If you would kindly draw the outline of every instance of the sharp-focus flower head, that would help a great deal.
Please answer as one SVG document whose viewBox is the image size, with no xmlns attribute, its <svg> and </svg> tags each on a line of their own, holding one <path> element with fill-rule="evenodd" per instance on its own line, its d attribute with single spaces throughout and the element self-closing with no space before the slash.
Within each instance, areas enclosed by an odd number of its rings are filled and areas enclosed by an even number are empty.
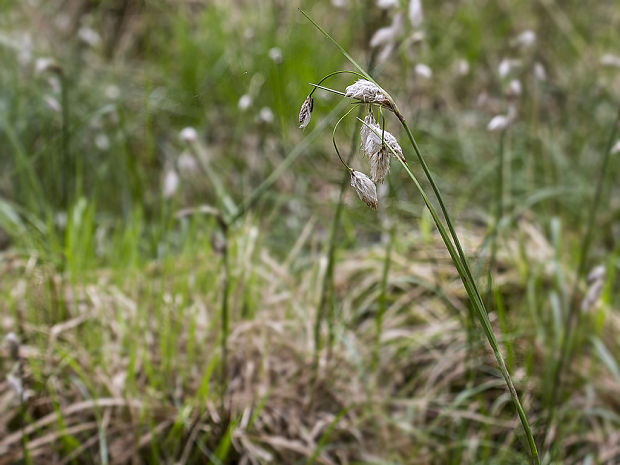
<svg viewBox="0 0 620 465">
<path fill-rule="evenodd" d="M 299 115 L 299 121 L 300 125 L 299 128 L 303 128 L 307 127 L 311 119 L 311 114 L 313 110 L 313 98 L 308 95 L 301 107 Z"/>
<path fill-rule="evenodd" d="M 353 98 L 365 103 L 376 104 L 381 105 L 390 109 L 394 110 L 394 105 L 392 100 L 388 93 L 372 82 L 364 79 L 360 79 L 345 89 L 345 97 Z"/>
<path fill-rule="evenodd" d="M 370 207 L 376 210 L 378 204 L 376 187 L 372 180 L 368 176 L 361 172 L 355 170 L 351 170 L 351 186 L 354 188 L 360 199 Z"/>
</svg>

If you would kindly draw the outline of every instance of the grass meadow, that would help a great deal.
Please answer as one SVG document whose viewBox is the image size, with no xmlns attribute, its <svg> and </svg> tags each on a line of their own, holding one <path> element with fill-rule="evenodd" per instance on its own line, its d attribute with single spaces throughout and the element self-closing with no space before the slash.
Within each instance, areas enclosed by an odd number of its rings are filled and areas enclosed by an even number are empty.
<svg viewBox="0 0 620 465">
<path fill-rule="evenodd" d="M 0 464 L 307 464 L 340 465 L 455 464 L 620 464 L 620 124 L 620 3 L 616 0 L 367 0 L 5 0 L 0 3 Z M 425 157 L 431 182 L 397 117 L 383 108 L 384 125 L 398 140 L 409 168 L 392 156 L 390 173 L 378 187 L 376 211 L 359 200 L 333 146 L 353 169 L 369 173 L 369 161 L 360 147 L 360 121 L 370 105 L 317 88 L 310 124 L 299 129 L 299 108 L 321 78 L 338 70 L 360 71 L 300 12 L 300 7 L 327 32 L 393 97 Z M 535 457 L 490 341 L 492 337 L 512 379 L 539 455 Z M 340 73 L 320 85 L 342 92 L 359 77 Z M 455 234 L 437 227 L 434 215 L 445 203 Z M 429 198 L 428 205 L 406 171 L 410 169 Z M 445 248 L 458 235 L 463 255 Z"/>
</svg>

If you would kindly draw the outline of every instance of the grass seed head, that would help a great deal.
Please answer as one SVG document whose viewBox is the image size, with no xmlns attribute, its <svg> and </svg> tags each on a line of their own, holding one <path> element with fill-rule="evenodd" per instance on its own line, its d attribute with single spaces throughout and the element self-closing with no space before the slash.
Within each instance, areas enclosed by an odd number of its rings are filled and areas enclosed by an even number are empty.
<svg viewBox="0 0 620 465">
<path fill-rule="evenodd" d="M 376 210 L 378 204 L 376 186 L 372 180 L 368 176 L 361 172 L 355 170 L 351 170 L 351 185 L 355 190 L 361 200 L 374 210 Z"/>
<path fill-rule="evenodd" d="M 373 182 L 380 184 L 383 183 L 385 178 L 389 171 L 390 165 L 390 153 L 388 149 L 384 148 L 370 158 L 370 172 Z"/>
<path fill-rule="evenodd" d="M 392 110 L 395 108 L 392 100 L 388 93 L 372 82 L 364 79 L 360 79 L 345 89 L 345 96 L 347 97 L 356 99 L 365 103 L 376 104 L 386 107 Z"/>
<path fill-rule="evenodd" d="M 313 104 L 314 100 L 311 96 L 307 96 L 301 107 L 299 115 L 299 120 L 300 126 L 298 127 L 302 129 L 307 127 L 311 119 L 311 114 L 313 110 Z"/>
</svg>

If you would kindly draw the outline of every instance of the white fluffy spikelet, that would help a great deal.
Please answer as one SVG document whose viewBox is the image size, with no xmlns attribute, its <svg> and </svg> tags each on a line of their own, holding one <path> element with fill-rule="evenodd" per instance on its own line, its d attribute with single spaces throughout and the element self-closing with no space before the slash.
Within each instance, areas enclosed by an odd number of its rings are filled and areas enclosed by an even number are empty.
<svg viewBox="0 0 620 465">
<path fill-rule="evenodd" d="M 311 114 L 313 110 L 313 98 L 308 95 L 301 107 L 299 115 L 299 120 L 300 126 L 298 127 L 302 129 L 307 127 L 311 119 Z"/>
<path fill-rule="evenodd" d="M 385 178 L 389 171 L 390 165 L 390 157 L 389 150 L 383 149 L 378 152 L 370 158 L 370 172 L 373 182 L 380 184 L 384 182 Z"/>
<path fill-rule="evenodd" d="M 345 89 L 345 96 L 359 100 L 365 103 L 378 104 L 393 109 L 393 104 L 387 93 L 377 85 L 370 81 L 364 79 L 360 79 Z"/>
<path fill-rule="evenodd" d="M 351 170 L 351 185 L 358 195 L 360 199 L 370 207 L 376 210 L 378 204 L 376 186 L 370 178 L 363 173 L 355 170 Z"/>
</svg>

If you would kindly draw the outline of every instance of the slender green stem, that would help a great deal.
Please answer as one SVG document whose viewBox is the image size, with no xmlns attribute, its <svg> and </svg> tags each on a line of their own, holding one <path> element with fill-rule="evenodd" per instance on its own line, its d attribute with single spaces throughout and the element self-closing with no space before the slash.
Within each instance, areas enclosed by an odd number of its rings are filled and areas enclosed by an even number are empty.
<svg viewBox="0 0 620 465">
<path fill-rule="evenodd" d="M 416 186 L 429 210 L 434 221 L 446 246 L 479 319 L 480 323 L 497 360 L 499 368 L 506 383 L 524 430 L 528 443 L 533 462 L 539 464 L 539 458 L 537 449 L 529 423 L 509 373 L 502 355 L 485 307 L 475 282 L 472 278 L 467 261 L 462 259 L 462 249 L 458 250 L 448 234 L 436 210 L 415 176 L 406 161 L 397 156 L 396 152 L 388 145 L 391 152 L 400 162 Z M 403 123 L 415 148 L 417 145 L 408 127 Z M 450 224 L 449 215 L 444 207 L 443 214 L 448 224 Z M 416 153 L 423 160 L 422 156 L 418 149 Z M 443 200 L 439 197 L 440 205 L 444 205 Z M 457 235 L 452 228 L 453 237 Z M 458 245 L 458 237 L 454 240 Z M 427 177 L 431 173 L 427 171 Z M 437 190 L 435 195 L 439 196 Z"/>
<path fill-rule="evenodd" d="M 562 393 L 562 377 L 564 366 L 570 358 L 571 334 L 580 315 L 578 309 L 579 284 L 585 274 L 589 252 L 594 234 L 595 219 L 602 200 L 602 195 L 611 155 L 611 150 L 616 137 L 620 120 L 620 109 L 619 109 L 611 130 L 603 158 L 601 168 L 598 174 L 598 180 L 592 205 L 589 212 L 586 232 L 582 240 L 577 271 L 575 275 L 569 302 L 569 309 L 564 321 L 562 342 L 558 361 L 554 368 L 552 388 L 549 411 L 545 425 L 543 438 L 545 438 L 554 418 L 558 398 Z"/>
<path fill-rule="evenodd" d="M 417 155 L 431 184 L 442 209 L 443 214 L 455 244 L 450 240 L 437 213 L 425 194 L 422 195 L 426 204 L 429 209 L 462 280 L 471 302 L 475 309 L 485 334 L 497 360 L 501 372 L 508 387 L 511 396 L 524 430 L 528 443 L 533 462 L 539 465 L 539 458 L 537 449 L 529 423 L 507 368 L 492 327 L 485 307 L 476 284 L 474 280 L 452 224 L 444 203 L 412 134 L 405 121 L 399 116 Z M 397 157 L 415 183 L 422 194 L 423 190 L 406 162 Z"/>
<path fill-rule="evenodd" d="M 495 267 L 498 244 L 499 226 L 503 216 L 504 168 L 504 147 L 505 131 L 502 131 L 499 142 L 498 157 L 497 183 L 496 188 L 496 215 L 493 228 L 491 240 L 491 251 L 487 279 L 487 291 L 486 300 L 490 307 L 492 300 L 492 274 Z"/>
<path fill-rule="evenodd" d="M 221 320 L 221 375 L 222 379 L 221 406 L 222 417 L 226 419 L 226 398 L 228 387 L 228 349 L 229 319 L 229 308 L 228 304 L 230 289 L 230 274 L 229 259 L 228 236 L 228 227 L 223 224 L 220 224 L 225 243 L 222 252 L 222 259 L 224 271 L 222 287 Z"/>
</svg>

